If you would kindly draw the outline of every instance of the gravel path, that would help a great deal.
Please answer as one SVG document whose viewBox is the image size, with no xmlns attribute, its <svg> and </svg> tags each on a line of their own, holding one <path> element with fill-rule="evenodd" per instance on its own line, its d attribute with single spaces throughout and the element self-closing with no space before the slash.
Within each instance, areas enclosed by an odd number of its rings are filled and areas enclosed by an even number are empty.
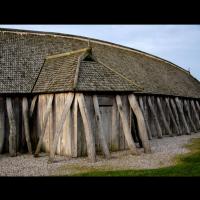
<svg viewBox="0 0 200 200">
<path fill-rule="evenodd" d="M 174 156 L 180 154 L 187 153 L 189 150 L 183 147 L 185 144 L 189 143 L 191 138 L 200 138 L 200 133 L 196 133 L 189 136 L 188 135 L 173 137 L 168 137 L 161 139 L 155 139 L 150 141 L 152 149 L 152 154 L 144 154 L 141 148 L 141 155 L 137 156 L 130 155 L 130 152 L 128 151 L 113 152 L 110 160 L 106 160 L 101 156 L 97 156 L 97 163 L 90 163 L 87 157 L 77 158 L 69 158 L 62 156 L 56 156 L 56 162 L 52 164 L 47 164 L 48 156 L 42 153 L 40 158 L 35 158 L 31 155 L 20 155 L 16 157 L 11 157 L 7 154 L 0 155 L 0 176 L 45 176 L 58 175 L 71 174 L 86 171 L 93 169 L 144 169 L 157 168 L 172 165 Z"/>
</svg>

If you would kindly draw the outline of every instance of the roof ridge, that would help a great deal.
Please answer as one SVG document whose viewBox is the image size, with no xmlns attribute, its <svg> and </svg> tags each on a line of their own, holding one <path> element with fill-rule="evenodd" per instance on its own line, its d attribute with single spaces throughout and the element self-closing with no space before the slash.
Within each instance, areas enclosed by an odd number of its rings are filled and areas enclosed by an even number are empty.
<svg viewBox="0 0 200 200">
<path fill-rule="evenodd" d="M 43 68 L 46 61 L 46 58 L 45 58 L 39 72 L 37 77 L 31 90 L 31 94 L 32 93 L 37 82 Z"/>
<path fill-rule="evenodd" d="M 119 76 L 132 84 L 141 90 L 144 90 L 144 88 L 143 88 L 137 84 L 133 82 L 133 81 L 128 79 L 128 78 L 116 71 L 106 65 L 102 62 L 98 60 L 95 61 L 99 63 L 102 65 L 106 68 L 110 70 Z"/>
<path fill-rule="evenodd" d="M 86 50 L 82 55 L 79 56 L 78 61 L 76 68 L 74 79 L 74 83 L 73 88 L 75 90 L 77 86 L 79 73 L 80 65 L 82 60 L 89 54 L 89 50 L 91 50 L 91 48 L 87 48 L 87 52 Z"/>
<path fill-rule="evenodd" d="M 79 53 L 90 50 L 90 48 L 86 47 L 88 48 L 85 48 L 77 50 L 67 52 L 58 54 L 50 55 L 52 56 L 47 56 L 46 59 L 51 59 L 61 57 L 70 55 L 74 54 Z"/>
</svg>

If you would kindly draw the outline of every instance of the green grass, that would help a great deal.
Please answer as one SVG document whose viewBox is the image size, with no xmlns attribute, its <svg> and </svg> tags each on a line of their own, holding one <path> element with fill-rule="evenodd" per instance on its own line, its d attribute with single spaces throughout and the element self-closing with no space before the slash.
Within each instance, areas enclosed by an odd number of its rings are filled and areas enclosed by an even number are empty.
<svg viewBox="0 0 200 200">
<path fill-rule="evenodd" d="M 155 169 L 135 170 L 123 170 L 109 171 L 91 170 L 87 172 L 77 173 L 79 174 L 74 174 L 74 176 L 200 176 L 200 139 L 193 139 L 190 145 L 185 146 L 190 149 L 190 152 L 186 154 L 177 156 L 175 159 L 176 160 L 176 164 L 174 166 L 166 167 Z"/>
</svg>

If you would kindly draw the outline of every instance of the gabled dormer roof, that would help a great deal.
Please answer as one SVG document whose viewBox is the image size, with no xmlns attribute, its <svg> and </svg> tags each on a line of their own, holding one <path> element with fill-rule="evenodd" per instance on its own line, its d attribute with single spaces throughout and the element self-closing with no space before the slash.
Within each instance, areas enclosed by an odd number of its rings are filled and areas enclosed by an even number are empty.
<svg viewBox="0 0 200 200">
<path fill-rule="evenodd" d="M 55 92 L 74 91 L 142 91 L 142 88 L 133 82 L 117 72 L 112 69 L 111 67 L 107 66 L 97 59 L 92 53 L 92 48 L 84 48 L 78 50 L 49 56 L 46 58 L 38 77 L 32 90 L 32 92 L 37 93 Z"/>
</svg>

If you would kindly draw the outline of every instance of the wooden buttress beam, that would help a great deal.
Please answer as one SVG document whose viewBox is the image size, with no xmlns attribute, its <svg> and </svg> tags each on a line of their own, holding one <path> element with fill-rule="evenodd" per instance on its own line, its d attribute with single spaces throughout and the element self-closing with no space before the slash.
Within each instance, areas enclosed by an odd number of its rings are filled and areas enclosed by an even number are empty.
<svg viewBox="0 0 200 200">
<path fill-rule="evenodd" d="M 116 101 L 118 109 L 122 123 L 122 126 L 126 141 L 130 150 L 131 150 L 131 154 L 136 155 L 138 154 L 135 143 L 134 142 L 131 134 L 131 130 L 129 126 L 129 124 L 123 109 L 122 104 L 121 97 L 118 95 L 116 95 Z"/>
<path fill-rule="evenodd" d="M 189 101 L 191 102 L 191 105 L 195 115 L 195 117 L 197 121 L 198 129 L 200 129 L 200 121 L 199 116 L 197 112 L 197 109 L 196 108 L 193 100 Z"/>
<path fill-rule="evenodd" d="M 41 130 L 39 141 L 37 145 L 37 147 L 34 155 L 36 158 L 39 154 L 40 150 L 43 140 L 45 133 L 47 123 L 50 113 L 50 112 L 52 108 L 52 104 L 54 96 L 53 94 L 51 95 L 50 95 L 47 106 L 44 116 L 44 118 L 41 128 L 40 132 Z"/>
<path fill-rule="evenodd" d="M 169 112 L 170 118 L 171 118 L 176 131 L 177 135 L 180 135 L 181 134 L 178 126 L 174 116 L 172 110 L 170 106 L 169 98 L 165 98 L 165 101 Z"/>
<path fill-rule="evenodd" d="M 27 143 L 28 151 L 31 155 L 32 153 L 32 148 L 30 138 L 30 133 L 29 122 L 28 107 L 28 102 L 27 97 L 23 97 L 22 102 L 22 111 L 24 126 L 25 134 L 25 138 Z"/>
<path fill-rule="evenodd" d="M 36 97 L 35 95 L 33 99 L 32 99 L 29 113 L 29 117 L 31 118 L 33 114 L 35 108 L 36 102 L 38 98 L 38 95 L 36 95 Z"/>
<path fill-rule="evenodd" d="M 141 138 L 142 143 L 144 150 L 145 153 L 151 153 L 150 143 L 149 143 L 147 131 L 144 118 L 141 110 L 139 106 L 136 98 L 134 94 L 130 94 L 129 96 L 128 94 L 128 99 L 131 107 L 137 119 L 138 126 L 140 138 Z"/>
<path fill-rule="evenodd" d="M 157 136 L 158 138 L 162 138 L 162 130 L 159 122 L 158 119 L 157 115 L 151 101 L 151 97 L 149 96 L 148 95 L 147 99 L 151 112 L 152 112 L 155 123 L 157 130 L 158 135 Z"/>
<path fill-rule="evenodd" d="M 148 136 L 151 141 L 152 137 L 151 131 L 149 126 L 147 113 L 144 107 L 143 99 L 140 95 L 139 100 L 139 104 L 143 113 L 144 118 L 146 127 L 147 129 Z"/>
<path fill-rule="evenodd" d="M 74 97 L 73 110 L 73 133 L 72 137 L 73 139 L 72 144 L 73 142 L 72 147 L 72 157 L 78 157 L 78 101 L 76 96 Z"/>
<path fill-rule="evenodd" d="M 84 97 L 82 93 L 78 93 L 76 94 L 78 101 L 78 103 L 82 119 L 83 123 L 86 141 L 87 148 L 87 152 L 88 156 L 91 161 L 91 162 L 95 162 L 96 160 L 95 140 L 94 137 L 91 126 L 89 115 L 86 105 Z"/>
<path fill-rule="evenodd" d="M 7 115 L 8 113 L 9 125 L 10 129 L 9 136 L 9 150 L 10 156 L 16 156 L 17 154 L 16 148 L 17 146 L 16 141 L 17 143 L 16 139 L 17 141 L 16 135 L 17 137 L 16 133 L 17 135 L 16 127 L 16 123 L 14 111 L 12 105 L 12 101 L 10 97 L 7 97 L 6 99 Z"/>
<path fill-rule="evenodd" d="M 184 105 L 186 109 L 190 123 L 195 133 L 196 131 L 197 133 L 197 130 L 193 121 L 191 117 L 189 106 L 187 100 L 185 98 L 184 102 Z"/>
<path fill-rule="evenodd" d="M 173 136 L 172 131 L 170 129 L 169 125 L 167 121 L 162 107 L 161 102 L 159 97 L 157 97 L 157 101 L 159 110 L 163 121 L 164 123 L 164 125 L 169 135 L 169 136 Z"/>
<path fill-rule="evenodd" d="M 179 128 L 179 134 L 182 135 L 183 133 L 182 126 L 181 128 L 180 122 L 180 118 L 179 117 L 177 108 L 175 102 L 173 98 L 170 98 L 170 102 L 172 106 L 175 116 L 176 122 Z"/>
<path fill-rule="evenodd" d="M 110 154 L 107 142 L 106 143 L 106 139 L 103 131 L 103 126 L 101 117 L 100 112 L 99 106 L 98 99 L 96 95 L 93 95 L 93 101 L 95 113 L 95 117 L 97 125 L 98 131 L 97 129 L 98 134 L 98 138 L 99 138 L 102 151 L 105 157 L 108 159 L 110 158 Z"/>
<path fill-rule="evenodd" d="M 64 105 L 64 108 L 62 113 L 57 127 L 56 128 L 56 132 L 54 136 L 53 145 L 54 146 L 50 147 L 50 155 L 49 160 L 48 162 L 50 163 L 54 161 L 54 159 L 55 155 L 58 142 L 59 138 L 63 128 L 64 123 L 66 119 L 67 114 L 69 111 L 73 101 L 74 97 L 74 93 L 68 93 L 66 101 Z"/>
<path fill-rule="evenodd" d="M 184 126 L 186 130 L 186 134 L 191 134 L 190 130 L 184 115 L 183 109 L 181 105 L 181 103 L 178 97 L 176 97 L 175 100 L 176 104 L 178 109 L 183 122 Z"/>
</svg>

